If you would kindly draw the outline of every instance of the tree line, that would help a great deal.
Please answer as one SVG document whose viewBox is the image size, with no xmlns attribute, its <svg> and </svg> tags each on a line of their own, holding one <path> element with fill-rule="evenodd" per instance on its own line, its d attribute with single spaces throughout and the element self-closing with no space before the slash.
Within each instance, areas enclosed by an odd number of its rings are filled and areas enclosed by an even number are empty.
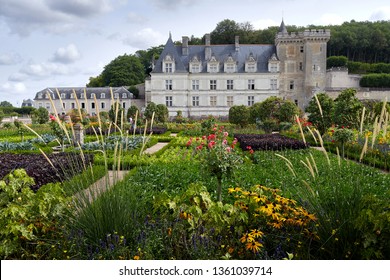
<svg viewBox="0 0 390 280">
<path fill-rule="evenodd" d="M 327 51 L 328 56 L 345 56 L 350 62 L 371 63 L 390 63 L 390 21 L 362 22 L 358 22 L 353 20 L 339 25 L 320 26 L 314 25 L 309 25 L 305 27 L 292 25 L 287 25 L 288 32 L 298 32 L 307 29 L 330 29 L 331 35 Z M 101 74 L 95 77 L 90 77 L 87 87 L 122 86 L 132 86 L 143 83 L 152 70 L 152 62 L 157 60 L 162 51 L 165 46 L 161 45 L 148 48 L 147 50 L 139 50 L 133 54 L 126 54 L 118 56 L 105 66 Z M 210 32 L 212 44 L 233 44 L 235 40 L 235 36 L 240 36 L 240 44 L 274 44 L 275 36 L 279 29 L 279 26 L 272 26 L 262 30 L 260 29 L 256 30 L 250 22 L 239 23 L 233 20 L 226 19 L 216 24 L 218 25 Z M 190 36 L 189 41 L 189 45 L 200 45 L 205 43 L 205 34 L 201 37 Z M 179 40 L 176 44 L 180 45 Z"/>
</svg>

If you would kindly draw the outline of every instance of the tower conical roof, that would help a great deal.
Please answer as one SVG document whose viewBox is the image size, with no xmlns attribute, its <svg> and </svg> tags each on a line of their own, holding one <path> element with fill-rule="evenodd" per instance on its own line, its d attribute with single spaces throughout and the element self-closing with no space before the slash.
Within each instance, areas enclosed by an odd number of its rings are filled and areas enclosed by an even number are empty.
<svg viewBox="0 0 390 280">
<path fill-rule="evenodd" d="M 288 32 L 283 19 L 282 20 L 281 24 L 279 28 L 279 33 L 288 33 Z"/>
</svg>

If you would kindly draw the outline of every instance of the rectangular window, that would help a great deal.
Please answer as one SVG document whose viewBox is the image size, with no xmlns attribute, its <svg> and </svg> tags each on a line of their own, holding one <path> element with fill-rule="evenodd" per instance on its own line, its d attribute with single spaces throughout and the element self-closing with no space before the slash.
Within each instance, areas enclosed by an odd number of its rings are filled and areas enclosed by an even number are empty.
<svg viewBox="0 0 390 280">
<path fill-rule="evenodd" d="M 172 80 L 166 80 L 165 83 L 165 89 L 168 90 L 172 90 Z"/>
<path fill-rule="evenodd" d="M 213 107 L 217 106 L 217 96 L 210 96 L 210 106 L 214 106 Z"/>
<path fill-rule="evenodd" d="M 255 72 L 255 64 L 254 64 L 250 63 L 252 64 L 247 64 L 247 72 L 251 72 L 251 73 Z"/>
<path fill-rule="evenodd" d="M 214 73 L 218 72 L 218 65 L 216 64 L 210 64 L 209 67 L 209 72 Z"/>
<path fill-rule="evenodd" d="M 200 72 L 200 68 L 198 64 L 194 64 L 196 65 L 191 65 L 191 72 L 194 73 L 199 73 Z"/>
<path fill-rule="evenodd" d="M 232 106 L 234 105 L 233 99 L 234 101 L 233 96 L 227 96 L 227 106 L 231 107 Z"/>
<path fill-rule="evenodd" d="M 165 72 L 170 73 L 172 72 L 172 63 L 165 63 Z"/>
<path fill-rule="evenodd" d="M 277 79 L 270 79 L 270 89 L 272 90 L 276 90 L 277 88 Z"/>
<path fill-rule="evenodd" d="M 199 80 L 192 80 L 192 90 L 199 90 Z"/>
<path fill-rule="evenodd" d="M 91 102 L 91 108 L 94 109 L 95 109 L 95 103 L 93 102 Z"/>
<path fill-rule="evenodd" d="M 229 73 L 233 73 L 235 70 L 235 65 L 230 63 L 228 64 L 226 64 L 226 70 L 225 72 Z"/>
<path fill-rule="evenodd" d="M 290 81 L 290 90 L 294 90 L 294 81 Z"/>
<path fill-rule="evenodd" d="M 233 80 L 227 80 L 227 89 L 229 90 L 233 90 Z"/>
<path fill-rule="evenodd" d="M 45 105 L 47 110 L 50 110 L 50 103 L 46 103 Z"/>
<path fill-rule="evenodd" d="M 126 103 L 124 101 L 122 104 L 122 108 L 125 109 L 126 107 Z"/>
<path fill-rule="evenodd" d="M 303 64 L 301 61 L 299 64 L 299 70 L 302 71 L 303 71 Z"/>
<path fill-rule="evenodd" d="M 71 105 L 71 109 L 75 109 L 75 103 L 72 102 Z"/>
<path fill-rule="evenodd" d="M 216 90 L 217 88 L 217 81 L 215 80 L 210 80 L 210 90 Z"/>
<path fill-rule="evenodd" d="M 289 85 L 289 89 L 292 90 L 294 90 L 294 81 L 290 81 Z"/>
<path fill-rule="evenodd" d="M 254 96 L 248 96 L 248 106 L 252 106 L 254 103 Z"/>
<path fill-rule="evenodd" d="M 248 89 L 250 90 L 254 90 L 255 88 L 255 80 L 253 79 L 249 79 L 248 82 Z"/>
<path fill-rule="evenodd" d="M 105 109 L 105 103 L 103 102 L 101 102 L 101 109 Z"/>
<path fill-rule="evenodd" d="M 63 103 L 63 109 L 66 109 L 66 105 L 67 104 Z"/>
<path fill-rule="evenodd" d="M 173 97 L 171 96 L 166 96 L 165 98 L 166 106 L 168 107 L 172 107 L 173 105 Z"/>
<path fill-rule="evenodd" d="M 304 46 L 300 46 L 300 52 L 303 53 L 304 51 Z"/>
<path fill-rule="evenodd" d="M 274 73 L 278 71 L 277 66 L 277 64 L 273 63 L 270 65 L 270 72 L 274 72 Z"/>
<path fill-rule="evenodd" d="M 84 109 L 85 109 L 85 103 L 83 101 L 81 104 L 81 108 Z"/>
<path fill-rule="evenodd" d="M 193 96 L 192 99 L 192 106 L 197 107 L 195 106 L 199 106 L 199 96 Z"/>
</svg>

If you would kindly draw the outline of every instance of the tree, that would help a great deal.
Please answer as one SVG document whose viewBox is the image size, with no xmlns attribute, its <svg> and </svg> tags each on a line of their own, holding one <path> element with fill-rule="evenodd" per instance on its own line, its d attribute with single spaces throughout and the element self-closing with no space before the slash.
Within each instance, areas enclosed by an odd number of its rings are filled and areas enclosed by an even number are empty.
<svg viewBox="0 0 390 280">
<path fill-rule="evenodd" d="M 155 117 L 157 123 L 166 123 L 168 120 L 169 116 L 169 112 L 167 106 L 164 104 L 159 104 L 156 106 L 156 110 Z"/>
<path fill-rule="evenodd" d="M 279 109 L 278 118 L 279 122 L 293 122 L 294 120 L 295 115 L 300 115 L 300 111 L 298 107 L 295 103 L 290 100 L 283 100 Z"/>
<path fill-rule="evenodd" d="M 265 121 L 267 119 L 275 119 L 279 120 L 280 108 L 283 101 L 280 97 L 271 96 L 262 102 L 253 105 L 250 110 L 251 110 L 251 118 L 252 122 L 255 122 L 259 120 L 261 121 Z"/>
<path fill-rule="evenodd" d="M 105 86 L 104 83 L 103 79 L 101 74 L 95 77 L 90 77 L 89 79 L 89 83 L 85 86 L 88 87 L 103 87 Z"/>
<path fill-rule="evenodd" d="M 216 28 L 210 34 L 213 44 L 233 44 L 235 41 L 235 36 L 239 34 L 239 32 L 240 28 L 238 23 L 233 20 L 225 19 L 217 24 Z"/>
<path fill-rule="evenodd" d="M 244 105 L 234 105 L 236 106 L 232 106 L 229 110 L 229 122 L 231 123 L 240 125 L 242 127 L 246 126 L 249 123 L 250 115 L 248 107 Z"/>
<path fill-rule="evenodd" d="M 110 86 L 115 87 L 136 85 L 144 82 L 145 74 L 144 68 L 139 58 L 135 55 L 129 55 L 125 54 L 117 57 L 104 67 L 104 69 L 100 75 L 96 77 L 91 77 L 89 82 L 86 86 Z"/>
<path fill-rule="evenodd" d="M 132 119 L 136 119 L 135 118 L 138 110 L 138 115 L 139 117 L 139 112 L 140 112 L 137 106 L 136 105 L 132 105 L 128 108 L 126 116 L 128 120 L 129 118 L 130 120 L 130 116 Z"/>
<path fill-rule="evenodd" d="M 39 124 L 44 124 L 48 122 L 49 118 L 49 113 L 47 109 L 43 107 L 40 107 L 40 108 L 34 111 L 33 114 L 33 121 L 38 123 Z"/>
<path fill-rule="evenodd" d="M 127 89 L 135 96 L 133 97 L 137 99 L 139 96 L 139 89 L 135 86 L 131 86 Z"/>
<path fill-rule="evenodd" d="M 312 98 L 309 103 L 305 110 L 309 114 L 308 121 L 315 125 L 321 134 L 324 134 L 328 128 L 332 125 L 333 121 L 334 102 L 332 98 L 331 98 L 325 93 L 317 93 L 318 104 L 315 97 Z M 318 102 L 321 106 L 319 108 Z"/>
<path fill-rule="evenodd" d="M 149 102 L 151 103 L 148 103 L 145 109 L 144 116 L 146 119 L 150 121 L 152 117 L 153 113 L 155 113 L 157 110 L 157 105 L 153 102 Z"/>
<path fill-rule="evenodd" d="M 327 62 L 326 66 L 328 70 L 329 69 L 333 67 L 346 67 L 347 65 L 348 60 L 347 57 L 343 56 L 331 56 L 327 58 Z"/>
<path fill-rule="evenodd" d="M 13 106 L 10 102 L 6 101 L 2 101 L 1 103 L 0 101 L 0 107 L 13 107 Z"/>
<path fill-rule="evenodd" d="M 111 107 L 108 113 L 110 121 L 113 123 L 114 123 L 119 127 L 121 126 L 122 120 L 122 116 L 123 110 L 124 110 L 120 104 L 121 103 L 115 102 Z"/>
<path fill-rule="evenodd" d="M 1 123 L 5 115 L 4 114 L 3 110 L 0 109 L 0 123 Z"/>
<path fill-rule="evenodd" d="M 152 70 L 152 63 L 158 59 L 164 48 L 164 45 L 162 45 L 155 47 L 151 47 L 146 50 L 140 50 L 136 51 L 135 55 L 139 58 L 141 63 L 143 66 L 145 75 L 148 76 Z"/>
<path fill-rule="evenodd" d="M 348 126 L 352 128 L 359 128 L 361 109 L 362 111 L 363 106 L 362 102 L 357 99 L 355 95 L 356 95 L 356 89 L 347 89 L 342 91 L 339 95 L 334 101 L 335 102 L 334 109 L 334 121 L 337 125 L 346 127 Z"/>
</svg>

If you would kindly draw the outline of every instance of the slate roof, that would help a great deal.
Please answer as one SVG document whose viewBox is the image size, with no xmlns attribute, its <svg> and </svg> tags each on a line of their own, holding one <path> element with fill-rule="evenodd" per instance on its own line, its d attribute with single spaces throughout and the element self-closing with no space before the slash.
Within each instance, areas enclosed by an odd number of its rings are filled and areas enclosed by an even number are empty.
<svg viewBox="0 0 390 280">
<path fill-rule="evenodd" d="M 275 52 L 276 54 L 276 47 L 273 45 L 267 45 L 253 44 L 249 45 L 243 44 L 239 44 L 239 50 L 236 52 L 235 44 L 228 44 L 224 45 L 210 45 L 211 53 L 220 63 L 220 72 L 224 72 L 223 65 L 226 59 L 231 55 L 233 59 L 237 62 L 237 73 L 245 73 L 245 63 L 251 54 L 257 62 L 257 72 L 262 72 L 260 73 L 268 72 L 268 61 Z M 188 45 L 188 55 L 183 55 L 182 50 L 182 46 L 175 46 L 170 36 L 162 53 L 156 63 L 152 73 L 162 73 L 162 61 L 165 59 L 166 55 L 170 55 L 175 61 L 175 73 L 189 73 L 189 63 L 195 55 L 202 63 L 202 72 L 207 72 L 207 62 L 205 58 L 205 45 Z"/>
<path fill-rule="evenodd" d="M 66 97 L 61 99 L 71 99 L 71 94 L 75 91 L 78 99 L 85 99 L 80 97 L 82 93 L 86 92 L 87 99 L 95 99 L 91 98 L 91 94 L 95 92 L 96 99 L 101 99 L 100 93 L 105 93 L 105 99 L 111 99 L 110 87 L 54 87 L 50 87 L 42 90 L 36 93 L 34 100 L 49 99 L 44 97 L 48 91 L 51 95 L 52 99 L 58 99 L 57 90 L 61 94 L 65 93 Z M 133 99 L 133 94 L 124 87 L 111 87 L 113 94 L 118 93 L 121 99 Z M 127 93 L 127 98 L 122 98 L 123 93 Z M 38 98 L 38 94 L 42 94 L 42 98 Z"/>
</svg>

